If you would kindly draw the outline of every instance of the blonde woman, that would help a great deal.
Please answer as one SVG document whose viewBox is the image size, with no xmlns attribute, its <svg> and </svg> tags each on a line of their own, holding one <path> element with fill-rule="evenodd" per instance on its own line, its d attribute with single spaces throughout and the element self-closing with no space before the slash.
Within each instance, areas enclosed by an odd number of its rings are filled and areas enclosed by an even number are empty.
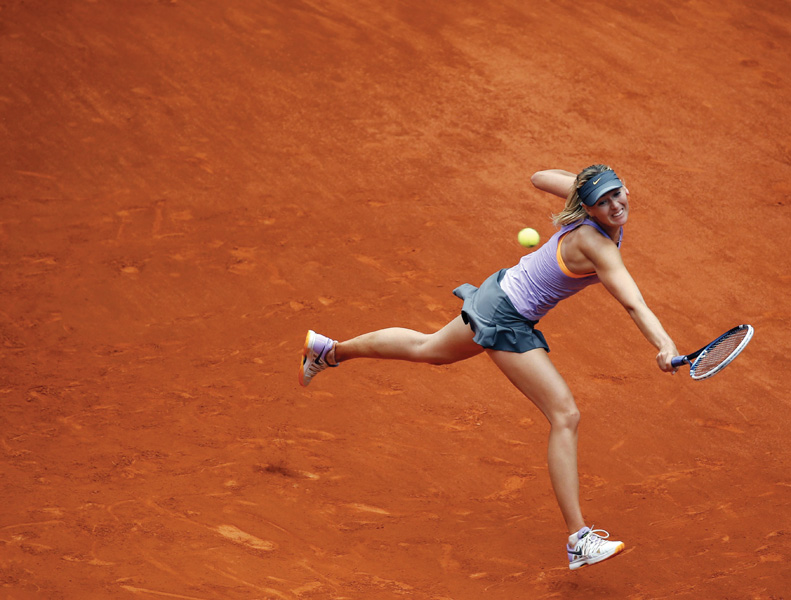
<svg viewBox="0 0 791 600">
<path fill-rule="evenodd" d="M 460 314 L 438 332 L 427 334 L 403 328 L 382 329 L 340 343 L 310 330 L 305 340 L 299 382 L 306 387 L 318 372 L 355 358 L 392 359 L 443 365 L 463 360 L 485 351 L 512 383 L 543 412 L 549 422 L 548 469 L 555 496 L 569 532 L 566 548 L 570 570 L 600 562 L 623 551 L 624 543 L 610 540 L 607 531 L 589 529 L 580 509 L 577 461 L 577 443 L 580 414 L 570 389 L 548 356 L 549 348 L 543 334 L 535 328 L 540 319 L 560 301 L 598 282 L 624 307 L 645 338 L 658 350 L 656 360 L 661 371 L 675 372 L 670 360 L 678 354 L 674 343 L 646 303 L 621 258 L 620 248 L 629 213 L 629 192 L 612 169 L 605 165 L 593 165 L 576 174 L 561 170 L 537 171 L 530 179 L 535 187 L 566 199 L 565 208 L 553 218 L 559 229 L 540 249 L 524 256 L 516 266 L 493 273 L 479 288 L 465 283 L 453 291 L 464 302 Z"/>
</svg>

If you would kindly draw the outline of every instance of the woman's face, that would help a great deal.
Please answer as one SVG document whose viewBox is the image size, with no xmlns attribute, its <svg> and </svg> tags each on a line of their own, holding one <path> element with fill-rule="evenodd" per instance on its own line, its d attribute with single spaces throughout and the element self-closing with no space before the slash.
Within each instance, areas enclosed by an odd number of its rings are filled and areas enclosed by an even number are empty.
<svg viewBox="0 0 791 600">
<path fill-rule="evenodd" d="M 586 208 L 588 215 L 604 227 L 621 227 L 628 221 L 629 204 L 628 200 L 629 192 L 625 186 L 609 192 L 600 198 L 594 206 Z"/>
</svg>

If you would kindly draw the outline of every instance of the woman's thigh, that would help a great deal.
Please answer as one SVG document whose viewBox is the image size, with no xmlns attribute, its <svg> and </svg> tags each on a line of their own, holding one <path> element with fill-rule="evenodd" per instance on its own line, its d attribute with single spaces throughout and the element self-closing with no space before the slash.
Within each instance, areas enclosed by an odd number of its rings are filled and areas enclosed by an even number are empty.
<svg viewBox="0 0 791 600">
<path fill-rule="evenodd" d="M 536 405 L 552 423 L 561 416 L 577 413 L 577 408 L 570 389 L 564 379 L 557 370 L 546 352 L 542 349 L 536 349 L 526 352 L 520 353 L 492 350 L 486 350 L 493 361 L 516 387 Z"/>
<path fill-rule="evenodd" d="M 479 354 L 484 350 L 480 345 L 473 341 L 474 334 L 471 329 L 462 319 L 459 315 L 437 332 L 428 335 L 420 350 L 428 361 L 437 364 L 448 364 L 469 358 Z"/>
</svg>

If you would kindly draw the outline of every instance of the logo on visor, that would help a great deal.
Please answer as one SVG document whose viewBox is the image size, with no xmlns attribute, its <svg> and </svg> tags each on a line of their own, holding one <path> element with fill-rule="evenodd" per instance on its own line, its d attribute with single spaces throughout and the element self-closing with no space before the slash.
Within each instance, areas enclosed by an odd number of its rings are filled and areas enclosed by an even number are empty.
<svg viewBox="0 0 791 600">
<path fill-rule="evenodd" d="M 593 181 L 593 185 L 597 185 L 601 179 L 603 177 L 599 177 L 599 178 Z"/>
</svg>

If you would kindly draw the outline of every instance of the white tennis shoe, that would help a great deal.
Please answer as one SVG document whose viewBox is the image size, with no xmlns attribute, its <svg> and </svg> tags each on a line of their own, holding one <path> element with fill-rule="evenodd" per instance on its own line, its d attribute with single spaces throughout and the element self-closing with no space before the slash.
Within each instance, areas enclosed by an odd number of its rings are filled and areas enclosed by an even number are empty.
<svg viewBox="0 0 791 600">
<path fill-rule="evenodd" d="M 307 334 L 303 348 L 303 353 L 299 375 L 299 382 L 303 387 L 307 387 L 315 375 L 329 367 L 337 367 L 337 364 L 329 364 L 326 360 L 327 355 L 332 349 L 336 343 L 336 341 L 310 330 Z"/>
<path fill-rule="evenodd" d="M 585 527 L 578 532 L 570 536 L 567 551 L 570 570 L 576 570 L 583 566 L 595 564 L 617 555 L 625 549 L 625 544 L 620 541 L 608 541 L 609 533 L 604 530 L 595 530 Z"/>
</svg>

